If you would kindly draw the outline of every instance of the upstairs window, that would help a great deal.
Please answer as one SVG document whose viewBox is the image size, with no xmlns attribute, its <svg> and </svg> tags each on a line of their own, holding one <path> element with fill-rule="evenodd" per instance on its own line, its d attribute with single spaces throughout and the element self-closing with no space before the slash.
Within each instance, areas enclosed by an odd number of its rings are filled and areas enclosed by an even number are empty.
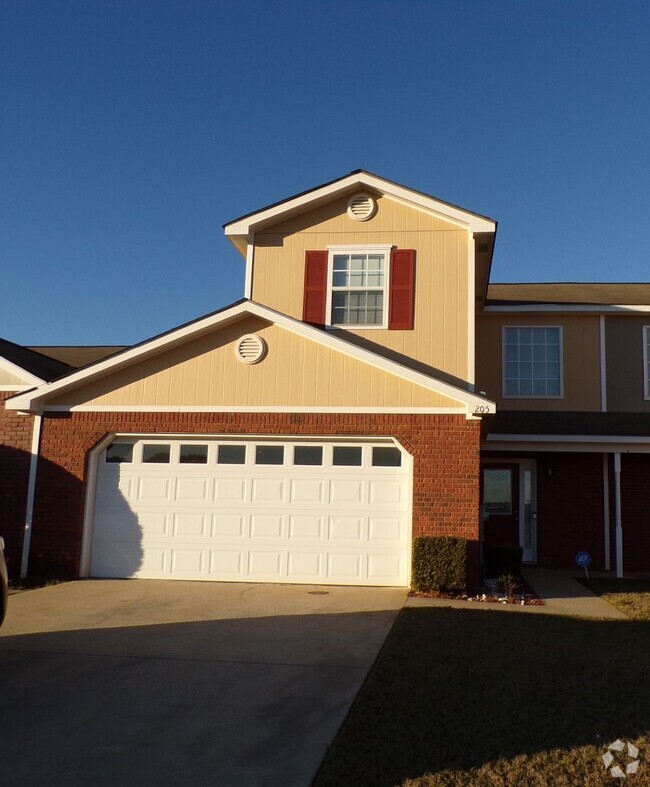
<svg viewBox="0 0 650 787">
<path fill-rule="evenodd" d="M 373 326 L 386 327 L 385 293 L 387 280 L 389 249 L 383 251 L 351 252 L 330 252 L 330 304 L 328 325 L 336 326 Z"/>
<path fill-rule="evenodd" d="M 503 396 L 513 398 L 562 398 L 562 363 L 561 344 L 562 334 L 560 326 L 546 327 L 519 326 L 519 327 L 503 327 Z"/>
<path fill-rule="evenodd" d="M 413 330 L 414 321 L 415 250 L 397 249 L 388 245 L 375 246 L 330 246 L 327 251 L 306 251 L 303 321 L 319 327 L 348 328 L 382 328 L 392 330 Z"/>
</svg>

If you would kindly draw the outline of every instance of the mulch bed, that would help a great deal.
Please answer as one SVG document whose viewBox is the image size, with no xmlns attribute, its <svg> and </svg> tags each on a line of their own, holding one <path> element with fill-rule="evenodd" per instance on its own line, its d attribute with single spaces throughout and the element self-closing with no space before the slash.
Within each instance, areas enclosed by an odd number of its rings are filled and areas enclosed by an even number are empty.
<svg viewBox="0 0 650 787">
<path fill-rule="evenodd" d="M 543 606 L 544 602 L 524 579 L 520 577 L 517 592 L 509 596 L 502 592 L 496 579 L 484 579 L 483 587 L 475 594 L 439 591 L 410 591 L 408 595 L 412 597 L 451 599 L 471 602 L 509 604 L 523 606 Z"/>
</svg>

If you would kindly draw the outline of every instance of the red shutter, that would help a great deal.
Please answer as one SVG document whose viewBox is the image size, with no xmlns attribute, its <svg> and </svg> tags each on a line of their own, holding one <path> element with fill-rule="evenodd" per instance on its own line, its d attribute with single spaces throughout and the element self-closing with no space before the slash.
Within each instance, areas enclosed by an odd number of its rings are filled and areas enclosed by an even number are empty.
<svg viewBox="0 0 650 787">
<path fill-rule="evenodd" d="M 412 330 L 414 326 L 414 294 L 415 272 L 415 250 L 393 249 L 391 254 L 389 313 L 389 330 Z"/>
<path fill-rule="evenodd" d="M 304 295 L 303 306 L 303 321 L 319 327 L 324 327 L 326 314 L 328 251 L 307 251 L 305 263 Z"/>
</svg>

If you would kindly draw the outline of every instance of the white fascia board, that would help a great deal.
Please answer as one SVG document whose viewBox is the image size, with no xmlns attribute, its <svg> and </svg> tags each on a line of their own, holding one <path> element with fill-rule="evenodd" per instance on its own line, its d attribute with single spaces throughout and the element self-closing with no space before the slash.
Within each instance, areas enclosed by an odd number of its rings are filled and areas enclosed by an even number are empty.
<svg viewBox="0 0 650 787">
<path fill-rule="evenodd" d="M 536 304 L 514 305 L 489 305 L 484 308 L 483 313 L 588 313 L 603 314 L 626 313 L 650 313 L 650 305 L 632 305 L 572 304 Z"/>
<path fill-rule="evenodd" d="M 573 435 L 533 434 L 490 434 L 487 438 L 487 442 L 494 441 L 504 441 L 515 442 L 519 441 L 528 442 L 543 442 L 564 443 L 568 442 L 591 443 L 615 443 L 646 444 L 650 445 L 650 436 L 643 436 Z"/>
<path fill-rule="evenodd" d="M 496 404 L 488 399 L 426 375 L 352 344 L 338 337 L 253 302 L 246 301 L 154 339 L 64 378 L 7 400 L 6 405 L 8 409 L 40 411 L 45 401 L 52 396 L 89 382 L 111 372 L 130 365 L 134 362 L 153 355 L 233 321 L 248 313 L 351 357 L 464 404 L 475 413 L 484 414 L 496 412 Z"/>
<path fill-rule="evenodd" d="M 0 368 L 21 379 L 28 386 L 32 387 L 41 385 L 44 381 L 44 380 L 29 372 L 0 355 Z M 11 390 L 16 390 L 15 388 Z"/>
<path fill-rule="evenodd" d="M 354 186 L 367 187 L 408 204 L 422 208 L 441 217 L 455 221 L 473 232 L 495 232 L 496 222 L 447 204 L 364 172 L 352 174 L 318 189 L 286 201 L 265 210 L 254 213 L 243 219 L 226 225 L 224 229 L 226 236 L 247 235 L 251 232 L 271 223 L 276 223 L 284 216 L 303 211 L 309 207 L 334 198 L 339 194 Z"/>
</svg>

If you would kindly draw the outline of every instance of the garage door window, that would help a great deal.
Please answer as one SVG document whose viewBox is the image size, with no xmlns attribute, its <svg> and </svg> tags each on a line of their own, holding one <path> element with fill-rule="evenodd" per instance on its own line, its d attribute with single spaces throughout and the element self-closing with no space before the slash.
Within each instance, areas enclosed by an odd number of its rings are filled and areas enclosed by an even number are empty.
<svg viewBox="0 0 650 787">
<path fill-rule="evenodd" d="M 319 466 L 323 464 L 323 450 L 321 446 L 296 446 L 294 450 L 294 465 L 305 466 Z"/>
<path fill-rule="evenodd" d="M 179 462 L 182 464 L 207 464 L 208 458 L 208 445 L 199 445 L 187 444 L 180 446 Z"/>
<path fill-rule="evenodd" d="M 372 465 L 378 467 L 397 467 L 401 466 L 401 453 L 399 449 L 394 447 L 373 447 L 372 452 Z"/>
<path fill-rule="evenodd" d="M 335 446 L 333 450 L 333 466 L 362 466 L 362 448 L 354 446 Z"/>
<path fill-rule="evenodd" d="M 226 445 L 219 445 L 218 448 L 217 460 L 218 464 L 224 464 L 241 465 L 245 464 L 246 458 L 246 445 Z"/>
<path fill-rule="evenodd" d="M 106 448 L 105 461 L 108 463 L 132 463 L 133 459 L 133 444 L 127 443 L 114 443 Z"/>
<path fill-rule="evenodd" d="M 143 447 L 143 463 L 168 464 L 170 461 L 170 444 L 145 444 Z"/>
<path fill-rule="evenodd" d="M 261 465 L 282 465 L 284 462 L 284 446 L 270 445 L 258 445 L 256 448 L 256 464 Z"/>
</svg>

